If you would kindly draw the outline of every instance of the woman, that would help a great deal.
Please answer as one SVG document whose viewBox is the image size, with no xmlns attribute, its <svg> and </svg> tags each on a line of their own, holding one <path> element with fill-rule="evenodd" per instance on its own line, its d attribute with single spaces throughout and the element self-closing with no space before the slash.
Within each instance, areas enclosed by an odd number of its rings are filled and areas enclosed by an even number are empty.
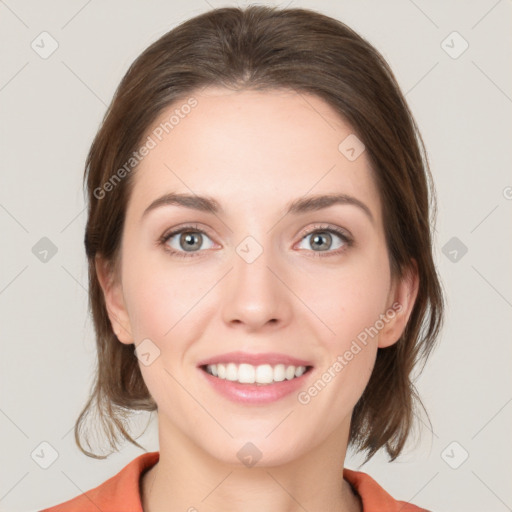
<svg viewBox="0 0 512 512">
<path fill-rule="evenodd" d="M 254 6 L 243 9 L 224 7 L 193 18 L 164 35 L 137 58 L 122 81 L 88 155 L 85 175 L 89 204 L 85 243 L 89 263 L 90 301 L 97 337 L 98 365 L 94 389 L 74 428 L 78 447 L 89 456 L 99 456 L 83 448 L 85 418 L 96 411 L 114 451 L 121 436 L 138 446 L 125 427 L 131 411 L 158 411 L 159 451 L 141 454 L 116 475 L 93 490 L 46 511 L 274 510 L 345 511 L 419 511 L 417 506 L 393 499 L 369 475 L 342 467 L 349 444 L 371 457 L 382 447 L 393 460 L 401 453 L 412 425 L 417 398 L 411 379 L 412 370 L 429 356 L 442 324 L 443 298 L 432 256 L 428 163 L 417 127 L 387 63 L 369 43 L 339 21 L 310 10 Z"/>
</svg>

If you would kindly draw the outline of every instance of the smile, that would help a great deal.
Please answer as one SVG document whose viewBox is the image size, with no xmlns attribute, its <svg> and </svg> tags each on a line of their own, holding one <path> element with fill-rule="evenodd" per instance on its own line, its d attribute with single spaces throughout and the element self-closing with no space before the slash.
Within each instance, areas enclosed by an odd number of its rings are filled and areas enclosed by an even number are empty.
<svg viewBox="0 0 512 512">
<path fill-rule="evenodd" d="M 271 384 L 301 377 L 311 367 L 307 366 L 299 366 L 279 364 L 274 365 L 266 364 L 261 364 L 257 366 L 245 363 L 239 364 L 231 363 L 225 364 L 211 364 L 203 366 L 202 369 L 211 375 L 220 379 L 246 384 L 270 385 Z"/>
</svg>

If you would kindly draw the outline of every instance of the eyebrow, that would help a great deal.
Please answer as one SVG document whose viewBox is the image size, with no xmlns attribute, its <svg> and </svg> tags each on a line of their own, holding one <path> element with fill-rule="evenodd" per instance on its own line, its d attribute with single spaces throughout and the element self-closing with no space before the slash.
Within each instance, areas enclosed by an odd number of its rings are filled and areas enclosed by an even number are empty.
<svg viewBox="0 0 512 512">
<path fill-rule="evenodd" d="M 355 206 L 362 210 L 368 217 L 373 224 L 374 220 L 373 214 L 367 205 L 355 197 L 345 194 L 329 194 L 325 195 L 315 195 L 297 199 L 287 204 L 285 211 L 285 215 L 289 213 L 297 215 L 304 213 L 321 210 L 337 204 Z M 145 210 L 142 215 L 142 219 L 151 211 L 163 206 L 173 205 L 215 214 L 223 214 L 224 210 L 216 200 L 209 196 L 199 196 L 194 194 L 178 193 L 168 193 L 154 200 Z"/>
</svg>

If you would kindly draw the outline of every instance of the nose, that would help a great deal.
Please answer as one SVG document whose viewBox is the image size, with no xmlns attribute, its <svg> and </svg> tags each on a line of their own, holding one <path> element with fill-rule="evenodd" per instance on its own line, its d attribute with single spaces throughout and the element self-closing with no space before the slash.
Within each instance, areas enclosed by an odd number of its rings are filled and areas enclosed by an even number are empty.
<svg viewBox="0 0 512 512">
<path fill-rule="evenodd" d="M 228 324 L 243 326 L 249 331 L 253 331 L 272 326 L 276 327 L 285 325 L 289 321 L 291 314 L 291 293 L 284 283 L 286 282 L 283 269 L 279 265 L 273 251 L 265 247 L 260 248 L 254 242 L 245 245 L 242 243 L 233 254 L 233 267 L 227 278 L 225 299 L 222 312 L 224 321 Z M 262 250 L 256 259 L 251 259 Z"/>
</svg>

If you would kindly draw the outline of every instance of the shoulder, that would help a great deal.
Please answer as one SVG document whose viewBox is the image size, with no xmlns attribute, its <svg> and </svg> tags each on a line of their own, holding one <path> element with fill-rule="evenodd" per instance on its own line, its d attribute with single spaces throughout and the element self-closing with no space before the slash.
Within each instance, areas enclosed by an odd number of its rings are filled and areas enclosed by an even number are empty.
<svg viewBox="0 0 512 512">
<path fill-rule="evenodd" d="M 390 495 L 371 477 L 367 474 L 362 472 L 351 470 L 345 468 L 343 472 L 344 478 L 349 482 L 356 493 L 360 496 L 363 506 L 363 512 L 430 512 L 425 509 L 419 507 L 408 502 L 396 500 Z"/>
<path fill-rule="evenodd" d="M 159 459 L 159 452 L 149 452 L 136 457 L 115 475 L 98 486 L 62 503 L 40 511 L 41 512 L 99 512 L 118 512 L 122 510 L 128 512 L 143 512 L 140 497 L 139 483 L 142 472 L 154 465 Z"/>
</svg>

